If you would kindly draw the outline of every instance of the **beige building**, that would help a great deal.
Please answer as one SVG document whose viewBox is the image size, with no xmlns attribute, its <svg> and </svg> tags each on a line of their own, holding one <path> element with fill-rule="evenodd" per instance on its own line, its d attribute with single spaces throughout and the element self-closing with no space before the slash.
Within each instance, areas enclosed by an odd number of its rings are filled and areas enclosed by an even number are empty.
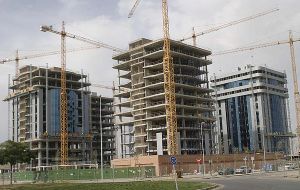
<svg viewBox="0 0 300 190">
<path fill-rule="evenodd" d="M 116 125 L 117 129 L 116 138 L 117 158 L 123 158 L 135 155 L 163 155 L 167 154 L 167 138 L 164 87 L 163 66 L 163 40 L 158 40 L 154 41 L 143 38 L 129 44 L 129 50 L 113 57 L 118 62 L 113 68 L 117 70 L 119 78 L 118 85 L 119 92 L 115 94 L 117 100 L 115 106 Z M 212 115 L 213 107 L 213 100 L 209 97 L 212 90 L 208 88 L 208 75 L 207 66 L 211 64 L 211 60 L 207 59 L 211 52 L 207 50 L 185 44 L 177 41 L 171 40 L 171 53 L 173 60 L 175 77 L 176 97 L 176 106 L 178 122 L 178 130 L 180 137 L 178 142 L 181 154 L 200 154 L 204 148 L 208 155 L 213 149 L 213 132 L 211 123 L 215 120 Z M 203 128 L 203 133 L 201 133 L 201 125 Z"/>
</svg>

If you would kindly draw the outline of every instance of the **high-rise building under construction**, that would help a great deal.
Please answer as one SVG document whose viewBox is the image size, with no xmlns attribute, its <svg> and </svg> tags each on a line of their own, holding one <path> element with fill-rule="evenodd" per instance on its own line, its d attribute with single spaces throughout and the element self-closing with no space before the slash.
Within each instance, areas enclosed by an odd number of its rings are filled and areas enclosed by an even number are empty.
<svg viewBox="0 0 300 190">
<path fill-rule="evenodd" d="M 163 61 L 163 39 L 153 41 L 143 38 L 129 44 L 129 50 L 113 57 L 118 62 L 113 68 L 117 70 L 119 79 L 118 93 L 114 94 L 116 98 L 115 109 L 116 128 L 117 127 L 116 137 L 117 158 L 123 158 L 138 155 L 167 155 L 167 133 L 164 88 Z M 207 58 L 211 53 L 210 51 L 176 41 L 171 40 L 171 55 L 173 60 L 175 79 L 177 121 L 178 135 L 177 142 L 180 154 L 201 154 L 204 148 L 207 154 L 214 150 L 213 141 L 213 125 L 210 124 L 215 120 L 212 115 L 213 107 L 213 100 L 210 96 L 211 91 L 208 86 L 208 75 L 207 66 L 213 63 Z"/>
<path fill-rule="evenodd" d="M 9 87 L 11 92 L 4 100 L 9 101 L 11 113 L 11 120 L 9 128 L 12 140 L 18 142 L 26 142 L 30 145 L 30 149 L 36 152 L 37 157 L 32 162 L 32 167 L 38 167 L 60 164 L 60 99 L 61 69 L 57 67 L 47 68 L 28 65 L 21 68 L 18 77 L 13 79 L 13 84 Z M 98 142 L 100 138 L 100 127 L 102 127 L 103 149 L 103 154 L 104 162 L 109 162 L 114 152 L 113 121 L 113 114 L 112 107 L 113 99 L 99 96 L 95 93 L 91 93 L 89 88 L 91 84 L 89 82 L 86 74 L 67 71 L 66 74 L 67 84 L 68 140 L 69 157 L 68 164 L 78 164 L 95 163 L 100 162 L 100 152 L 101 148 Z"/>
</svg>

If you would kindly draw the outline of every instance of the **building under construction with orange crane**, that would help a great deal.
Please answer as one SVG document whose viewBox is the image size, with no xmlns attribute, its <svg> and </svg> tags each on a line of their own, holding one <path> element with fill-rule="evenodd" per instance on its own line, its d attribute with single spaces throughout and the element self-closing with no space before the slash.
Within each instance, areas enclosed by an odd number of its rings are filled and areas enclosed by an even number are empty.
<svg viewBox="0 0 300 190">
<path fill-rule="evenodd" d="M 35 150 L 37 157 L 32 162 L 32 167 L 40 167 L 60 164 L 60 103 L 60 91 L 61 69 L 57 67 L 48 68 L 44 67 L 37 67 L 28 65 L 20 68 L 18 77 L 14 78 L 11 86 L 9 86 L 10 93 L 5 100 L 11 104 L 11 126 L 9 126 L 11 135 L 10 139 L 17 142 L 28 142 L 31 150 Z M 101 147 L 99 143 L 100 135 L 100 127 L 102 127 L 103 149 L 103 153 L 104 163 L 109 162 L 114 153 L 113 116 L 113 99 L 100 96 L 90 91 L 90 83 L 86 74 L 70 71 L 66 71 L 67 103 L 68 138 L 69 160 L 68 164 L 95 164 L 100 162 Z"/>
<path fill-rule="evenodd" d="M 148 155 L 168 155 L 167 132 L 164 83 L 163 60 L 164 50 L 163 52 L 164 39 L 154 41 L 142 38 L 129 44 L 129 50 L 113 57 L 118 62 L 113 68 L 117 70 L 119 78 L 119 88 L 128 90 L 122 90 L 115 94 L 116 99 L 115 108 L 116 124 L 117 128 L 116 137 L 116 158 L 124 158 L 133 156 Z M 211 53 L 210 51 L 176 41 L 170 39 L 170 49 L 173 60 L 176 104 L 177 126 L 177 144 L 179 154 L 201 154 L 203 150 L 207 155 L 214 151 L 214 130 L 211 124 L 214 120 L 212 113 L 214 109 L 213 106 L 213 100 L 210 96 L 211 91 L 208 84 L 208 75 L 207 66 L 213 62 L 207 58 Z"/>
</svg>

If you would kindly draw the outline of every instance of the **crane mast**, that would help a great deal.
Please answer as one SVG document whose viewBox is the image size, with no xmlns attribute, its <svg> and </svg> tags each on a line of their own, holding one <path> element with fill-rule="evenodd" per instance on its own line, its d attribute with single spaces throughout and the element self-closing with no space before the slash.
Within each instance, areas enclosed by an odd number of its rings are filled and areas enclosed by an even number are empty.
<svg viewBox="0 0 300 190">
<path fill-rule="evenodd" d="M 164 86 L 165 92 L 166 117 L 168 144 L 168 154 L 170 155 L 174 155 L 178 154 L 177 141 L 176 137 L 177 133 L 177 126 L 176 103 L 175 92 L 174 71 L 173 62 L 172 58 L 170 54 L 170 45 L 169 26 L 168 11 L 168 7 L 167 0 L 162 0 L 162 7 L 163 23 L 164 43 L 163 48 L 164 52 L 163 59 Z"/>
<path fill-rule="evenodd" d="M 67 111 L 67 100 L 66 81 L 66 41 L 65 36 L 66 38 L 65 25 L 63 21 L 62 26 L 62 30 L 60 34 L 61 36 L 61 85 L 60 104 L 60 117 L 61 123 L 60 121 L 61 129 L 61 165 L 65 165 L 68 164 L 68 127 L 67 118 L 68 120 Z"/>
<path fill-rule="evenodd" d="M 60 109 L 61 113 L 60 117 L 61 127 L 61 164 L 64 165 L 68 164 L 68 138 L 67 107 L 67 101 L 66 80 L 66 37 L 72 38 L 81 41 L 94 45 L 98 47 L 102 47 L 113 50 L 113 51 L 118 52 L 122 52 L 125 50 L 120 49 L 104 43 L 93 40 L 80 36 L 68 33 L 65 30 L 65 25 L 63 21 L 62 26 L 62 31 L 57 31 L 52 28 L 52 26 L 41 26 L 41 31 L 46 32 L 51 32 L 55 34 L 57 34 L 61 36 L 61 84 L 60 105 Z"/>
<path fill-rule="evenodd" d="M 162 7 L 163 25 L 164 41 L 163 48 L 164 52 L 163 59 L 164 86 L 165 95 L 166 115 L 167 132 L 168 150 L 168 155 L 174 155 L 178 154 L 177 135 L 177 126 L 176 103 L 175 92 L 174 71 L 173 62 L 172 58 L 170 54 L 170 45 L 169 26 L 168 11 L 168 7 L 167 0 L 162 0 Z M 234 25 L 262 16 L 266 15 L 279 10 L 280 9 L 272 9 L 267 11 L 260 13 L 234 21 L 224 24 L 220 26 L 209 29 L 199 33 L 195 33 L 194 28 L 193 29 L 193 35 L 190 37 L 181 39 L 180 41 L 184 41 L 189 39 L 193 39 L 193 44 L 196 45 L 196 37 L 202 35 L 228 27 Z M 141 0 L 136 0 L 128 16 L 129 19 L 133 14 Z"/>
<path fill-rule="evenodd" d="M 15 74 L 16 76 L 14 77 L 18 77 L 19 75 L 19 60 L 20 60 L 19 56 L 19 52 L 20 51 L 16 50 L 16 54 L 15 63 L 16 61 L 15 68 Z"/>
<path fill-rule="evenodd" d="M 162 0 L 162 6 L 163 28 L 163 41 L 164 39 L 163 48 L 164 52 L 163 57 L 163 67 L 164 81 L 165 103 L 166 114 L 167 136 L 167 141 L 168 155 L 174 155 L 178 154 L 177 135 L 177 124 L 176 105 L 175 90 L 174 73 L 173 60 L 170 53 L 170 43 L 169 26 L 168 9 L 168 5 L 167 0 Z M 135 3 L 128 16 L 129 19 L 133 14 L 140 1 L 141 0 L 136 0 Z"/>
<path fill-rule="evenodd" d="M 296 127 L 298 139 L 298 143 L 300 144 L 300 99 L 298 86 L 297 71 L 295 58 L 294 49 L 293 38 L 292 31 L 289 31 L 289 42 L 291 58 L 292 70 L 293 77 L 294 91 L 295 108 L 296 114 Z"/>
</svg>

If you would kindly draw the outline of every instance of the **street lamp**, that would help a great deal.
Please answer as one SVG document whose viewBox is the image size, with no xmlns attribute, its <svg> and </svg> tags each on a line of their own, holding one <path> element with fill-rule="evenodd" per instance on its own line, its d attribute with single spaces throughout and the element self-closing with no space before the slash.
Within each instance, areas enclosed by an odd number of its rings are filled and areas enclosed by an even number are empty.
<svg viewBox="0 0 300 190">
<path fill-rule="evenodd" d="M 103 181 L 103 131 L 102 126 L 103 128 L 102 123 L 102 109 L 101 111 L 102 103 L 102 97 L 100 94 L 99 99 L 99 115 L 100 121 L 99 119 L 100 123 L 99 122 L 100 130 L 100 142 L 101 150 L 100 154 L 101 166 L 100 164 L 101 170 L 101 178 Z"/>
<path fill-rule="evenodd" d="M 201 122 L 201 126 L 200 124 L 201 130 L 201 139 L 202 153 L 203 167 L 203 177 L 205 174 L 205 163 L 204 148 L 204 142 L 203 131 L 203 127 L 205 124 L 205 122 Z"/>
</svg>

